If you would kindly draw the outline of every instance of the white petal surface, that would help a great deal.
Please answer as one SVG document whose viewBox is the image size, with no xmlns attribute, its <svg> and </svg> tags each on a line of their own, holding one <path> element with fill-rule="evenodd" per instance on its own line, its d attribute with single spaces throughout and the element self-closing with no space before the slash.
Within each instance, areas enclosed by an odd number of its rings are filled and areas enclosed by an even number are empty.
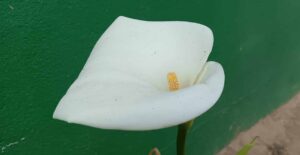
<svg viewBox="0 0 300 155">
<path fill-rule="evenodd" d="M 224 73 L 221 65 L 215 62 L 206 63 L 207 57 L 211 51 L 213 40 L 212 32 L 206 27 L 200 24 L 185 22 L 149 22 L 131 19 L 124 17 L 118 17 L 114 22 L 102 36 L 97 43 L 92 52 L 87 62 L 79 76 L 59 103 L 53 115 L 54 118 L 80 124 L 101 128 L 112 129 L 135 130 L 148 130 L 168 127 L 182 123 L 198 116 L 209 109 L 218 99 L 223 89 L 224 81 Z M 182 89 L 175 92 L 169 92 L 168 87 L 167 74 L 170 72 L 176 72 Z M 194 85 L 192 85 L 198 77 L 201 72 L 201 79 Z"/>
</svg>

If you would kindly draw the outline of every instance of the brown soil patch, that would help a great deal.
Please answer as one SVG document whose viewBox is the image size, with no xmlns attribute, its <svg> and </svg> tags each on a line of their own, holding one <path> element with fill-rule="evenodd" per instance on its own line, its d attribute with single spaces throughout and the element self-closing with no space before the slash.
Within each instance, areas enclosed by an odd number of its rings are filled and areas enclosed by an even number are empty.
<svg viewBox="0 0 300 155">
<path fill-rule="evenodd" d="M 299 93 L 287 103 L 282 106 L 276 110 L 272 113 L 261 120 L 248 130 L 240 133 L 230 144 L 218 153 L 218 155 L 235 155 L 238 150 L 244 146 L 242 145 L 249 143 L 254 137 L 258 136 L 254 147 L 250 150 L 249 155 L 300 155 L 300 93 Z"/>
</svg>

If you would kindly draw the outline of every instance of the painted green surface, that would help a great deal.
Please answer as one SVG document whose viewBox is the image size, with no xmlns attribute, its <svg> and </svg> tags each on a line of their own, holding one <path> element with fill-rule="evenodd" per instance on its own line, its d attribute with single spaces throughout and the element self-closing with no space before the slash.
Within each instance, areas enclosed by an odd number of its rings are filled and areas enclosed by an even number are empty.
<svg viewBox="0 0 300 155">
<path fill-rule="evenodd" d="M 26 0 L 12 1 L 0 0 L 0 154 L 19 154 L 42 155 L 67 154 L 84 155 L 88 154 L 113 155 L 146 155 L 151 148 L 158 147 L 164 155 L 175 155 L 175 141 L 177 129 L 175 127 L 160 130 L 144 132 L 129 132 L 104 130 L 66 123 L 52 119 L 52 114 L 59 100 L 64 94 L 70 85 L 76 78 L 88 57 L 96 41 L 117 16 L 122 15 L 145 20 L 183 20 L 197 22 L 207 25 L 213 30 L 215 38 L 213 52 L 209 59 L 217 61 L 224 65 L 226 76 L 226 83 L 224 93 L 216 106 L 196 120 L 188 138 L 188 155 L 212 155 L 225 145 L 239 131 L 245 129 L 287 100 L 300 89 L 300 0 L 255 0 L 251 1 L 233 0 L 189 0 L 183 1 L 173 0 L 169 1 L 163 0 L 129 0 L 125 1 L 117 0 L 102 1 L 98 0 L 83 1 L 41 0 L 34 1 Z"/>
</svg>

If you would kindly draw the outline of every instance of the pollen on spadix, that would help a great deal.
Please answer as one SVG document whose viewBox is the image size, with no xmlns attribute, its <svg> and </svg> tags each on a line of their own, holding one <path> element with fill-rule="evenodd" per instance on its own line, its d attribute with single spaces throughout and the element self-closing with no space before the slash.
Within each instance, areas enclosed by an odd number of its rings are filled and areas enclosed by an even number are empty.
<svg viewBox="0 0 300 155">
<path fill-rule="evenodd" d="M 169 72 L 167 76 L 169 88 L 170 91 L 175 91 L 179 89 L 180 85 L 179 84 L 179 80 L 178 82 L 177 76 L 175 72 L 170 72 L 170 74 Z"/>
</svg>

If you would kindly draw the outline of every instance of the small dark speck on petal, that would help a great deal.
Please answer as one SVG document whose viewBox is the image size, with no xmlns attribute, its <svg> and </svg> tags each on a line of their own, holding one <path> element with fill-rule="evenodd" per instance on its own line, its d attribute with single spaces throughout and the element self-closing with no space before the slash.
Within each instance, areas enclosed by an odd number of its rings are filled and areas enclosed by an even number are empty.
<svg viewBox="0 0 300 155">
<path fill-rule="evenodd" d="M 155 50 L 152 54 L 152 56 L 156 55 L 157 53 Z"/>
</svg>

